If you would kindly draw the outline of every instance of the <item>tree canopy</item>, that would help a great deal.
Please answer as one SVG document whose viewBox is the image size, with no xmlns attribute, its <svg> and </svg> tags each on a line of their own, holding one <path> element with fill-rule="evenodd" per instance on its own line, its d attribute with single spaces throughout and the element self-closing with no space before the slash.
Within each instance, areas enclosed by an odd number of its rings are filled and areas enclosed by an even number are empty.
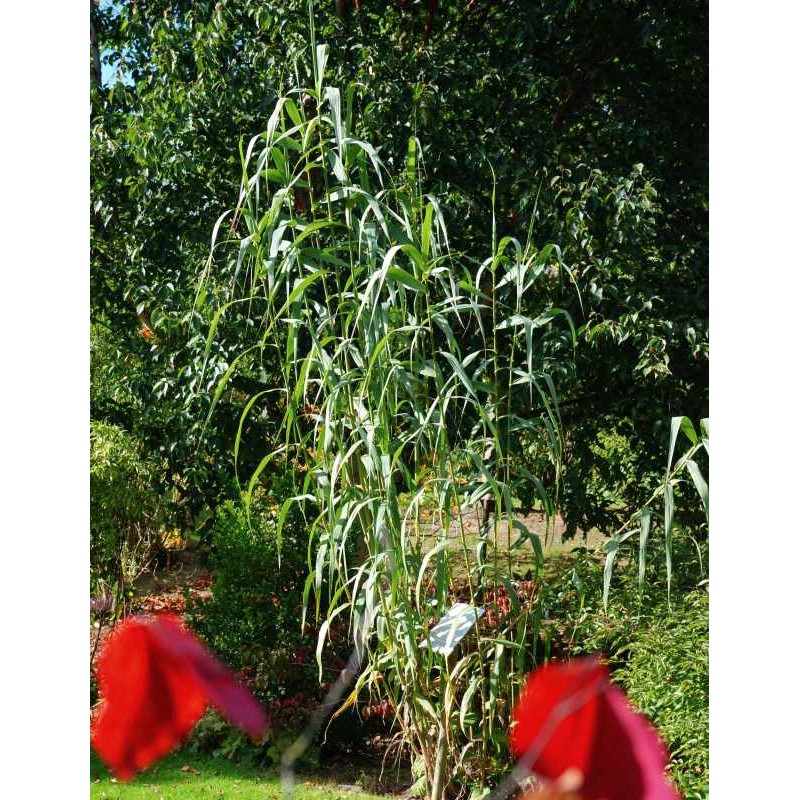
<svg viewBox="0 0 800 800">
<path fill-rule="evenodd" d="M 92 318 L 99 337 L 125 357 L 103 366 L 118 391 L 93 397 L 93 414 L 122 420 L 166 456 L 199 504 L 224 488 L 239 409 L 222 407 L 200 437 L 214 385 L 251 333 L 245 315 L 215 339 L 207 370 L 202 371 L 209 313 L 196 306 L 197 279 L 210 252 L 212 230 L 222 211 L 236 204 L 242 175 L 240 157 L 250 138 L 264 130 L 277 96 L 311 83 L 311 50 L 319 41 L 329 44 L 329 83 L 360 88 L 354 92 L 353 128 L 391 168 L 402 169 L 410 135 L 419 138 L 426 191 L 440 199 L 454 257 L 476 272 L 470 257 L 492 236 L 512 235 L 558 246 L 560 269 L 540 300 L 567 310 L 579 329 L 574 359 L 555 375 L 567 439 L 561 505 L 573 529 L 609 524 L 619 504 L 642 502 L 642 475 L 661 470 L 669 417 L 678 413 L 697 419 L 707 414 L 708 3 L 691 0 L 636 2 L 629 0 L 460 0 L 455 3 L 287 0 L 226 2 L 134 0 L 128 3 L 91 3 Z M 270 365 L 262 363 L 239 375 L 237 388 L 247 396 L 270 382 Z"/>
</svg>

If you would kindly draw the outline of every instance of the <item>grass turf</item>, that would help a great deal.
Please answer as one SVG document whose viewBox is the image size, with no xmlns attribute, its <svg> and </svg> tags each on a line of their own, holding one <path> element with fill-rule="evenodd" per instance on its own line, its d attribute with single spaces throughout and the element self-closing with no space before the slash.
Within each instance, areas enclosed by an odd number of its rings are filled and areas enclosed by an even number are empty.
<svg viewBox="0 0 800 800">
<path fill-rule="evenodd" d="M 201 800 L 281 800 L 280 777 L 254 768 L 242 767 L 225 760 L 179 753 L 163 760 L 128 783 L 116 782 L 95 754 L 91 753 L 91 800 L 180 800 L 194 798 Z M 296 800 L 377 800 L 378 796 L 365 793 L 331 782 L 318 781 L 298 775 L 294 796 Z"/>
</svg>

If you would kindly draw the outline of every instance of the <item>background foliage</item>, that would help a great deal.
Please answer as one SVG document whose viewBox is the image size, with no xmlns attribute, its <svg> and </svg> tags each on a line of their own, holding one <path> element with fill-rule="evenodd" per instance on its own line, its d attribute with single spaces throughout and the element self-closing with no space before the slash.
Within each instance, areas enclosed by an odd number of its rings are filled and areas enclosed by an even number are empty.
<svg viewBox="0 0 800 800">
<path fill-rule="evenodd" d="M 160 463 L 144 451 L 141 443 L 118 426 L 93 420 L 90 429 L 91 571 L 93 585 L 102 580 L 107 584 L 116 584 L 118 592 L 124 592 L 154 559 L 160 542 L 160 529 L 164 522 L 163 507 L 159 493 L 163 479 Z"/>
<path fill-rule="evenodd" d="M 423 2 L 138 0 L 92 3 L 91 237 L 93 570 L 117 575 L 131 534 L 158 531 L 162 520 L 204 532 L 216 571 L 213 601 L 188 610 L 195 628 L 271 702 L 315 679 L 294 615 L 310 591 L 304 574 L 315 572 L 320 616 L 332 631 L 331 602 L 352 576 L 337 568 L 377 556 L 330 550 L 317 562 L 305 548 L 307 526 L 286 501 L 295 490 L 275 479 L 264 458 L 287 442 L 308 444 L 321 409 L 302 394 L 282 400 L 274 389 L 294 376 L 283 361 L 289 341 L 277 325 L 272 345 L 232 364 L 264 335 L 262 309 L 242 304 L 227 308 L 221 325 L 214 314 L 232 298 L 249 298 L 265 252 L 249 250 L 263 210 L 258 203 L 215 224 L 226 208 L 239 208 L 250 140 L 265 131 L 277 99 L 300 87 L 313 87 L 309 96 L 294 95 L 295 112 L 308 122 L 328 101 L 313 70 L 316 42 L 328 44 L 327 84 L 342 87 L 349 136 L 374 145 L 373 154 L 394 182 L 381 207 L 412 212 L 382 245 L 410 243 L 437 269 L 445 262 L 462 287 L 473 285 L 487 255 L 494 270 L 513 266 L 497 243 L 516 241 L 540 271 L 514 312 L 534 320 L 541 311 L 561 308 L 575 325 L 537 328 L 534 361 L 552 381 L 552 394 L 501 404 L 496 393 L 481 398 L 511 419 L 542 420 L 555 410 L 556 446 L 521 437 L 508 451 L 507 473 L 490 477 L 495 512 L 554 502 L 570 533 L 619 530 L 662 482 L 672 416 L 702 420 L 708 413 L 707 164 L 707 3 L 693 0 L 582 0 Z M 505 642 L 533 644 L 532 661 L 560 653 L 559 629 L 573 624 L 570 646 L 587 651 L 603 647 L 629 666 L 627 688 L 668 732 L 684 790 L 692 797 L 704 794 L 703 675 L 696 658 L 683 683 L 664 693 L 666 661 L 651 660 L 662 636 L 667 658 L 682 665 L 704 633 L 701 601 L 676 605 L 694 621 L 685 628 L 660 619 L 662 573 L 648 560 L 643 594 L 625 556 L 617 565 L 608 613 L 601 612 L 602 565 L 583 557 L 557 576 L 519 576 L 488 547 L 496 571 L 477 595 L 488 609 L 477 648 L 465 654 L 491 666 L 482 674 L 466 661 L 456 680 L 428 658 L 429 680 L 423 687 L 403 677 L 421 656 L 410 643 L 395 644 L 405 661 L 375 667 L 366 708 L 397 711 L 423 732 L 427 706 L 452 718 L 453 744 L 480 719 L 494 720 L 480 754 L 464 760 L 466 774 L 477 785 L 504 765 L 500 730 L 518 677 L 530 664 Z M 296 221 L 335 216 L 317 207 L 335 161 L 329 144 L 301 142 L 304 165 L 285 149 L 271 182 L 289 189 L 282 212 Z M 678 591 L 691 593 L 703 575 L 685 567 L 705 547 L 702 508 L 695 492 L 675 483 L 679 511 L 675 534 Z M 447 433 L 471 442 L 451 460 L 454 472 L 438 507 L 450 523 L 449 499 L 477 491 L 470 464 L 475 426 L 492 420 L 477 403 L 463 403 L 464 417 L 446 420 Z M 395 580 L 396 610 L 420 636 L 429 627 L 429 601 L 404 606 L 400 596 L 423 582 L 425 542 L 396 577 L 372 561 L 380 580 Z M 392 492 L 415 491 L 436 479 L 435 466 L 415 454 L 414 467 L 386 480 L 356 472 L 376 498 L 398 503 Z M 412 269 L 388 282 L 397 302 L 384 321 L 390 329 L 425 319 Z M 439 604 L 456 599 L 456 571 L 440 551 L 427 565 L 437 580 L 429 586 Z M 294 353 L 308 353 L 321 295 L 304 293 L 306 329 L 297 333 Z M 503 493 L 502 480 L 524 471 L 550 490 Z M 213 719 L 205 724 L 210 745 L 233 755 L 239 746 Z M 636 617 L 637 646 L 625 649 L 625 624 L 613 625 L 615 603 Z M 312 237 L 317 251 L 339 258 L 335 224 Z M 525 337 L 495 327 L 494 352 L 507 356 Z M 347 163 L 364 191 L 372 153 Z M 467 325 L 451 352 L 475 350 L 479 337 Z M 351 199 L 335 221 L 349 225 L 367 201 Z M 289 470 L 309 487 L 312 473 L 300 457 Z M 486 577 L 486 553 L 477 549 L 474 578 Z M 451 344 L 442 327 L 430 341 L 431 349 Z M 310 461 L 327 467 L 334 453 L 314 452 Z M 654 526 L 651 548 L 671 547 Z M 320 546 L 327 527 L 318 522 L 310 528 Z M 426 208 L 418 186 L 440 199 Z M 430 243 L 446 230 L 447 249 Z M 469 374 L 481 393 L 484 375 Z M 398 443 L 388 436 L 384 455 Z"/>
<path fill-rule="evenodd" d="M 547 602 L 550 619 L 549 633 L 553 655 L 562 657 L 603 652 L 609 659 L 615 681 L 623 687 L 635 707 L 652 719 L 668 746 L 671 754 L 670 773 L 686 800 L 702 800 L 709 795 L 708 714 L 709 692 L 709 595 L 705 569 L 708 553 L 707 544 L 698 552 L 685 530 L 675 538 L 675 560 L 682 566 L 676 577 L 671 604 L 667 599 L 666 575 L 662 564 L 648 564 L 645 593 L 640 595 L 635 560 L 619 572 L 606 609 L 602 604 L 603 561 L 581 553 L 560 559 L 550 567 L 552 590 Z M 657 547 L 663 547 L 663 535 L 656 534 Z"/>
<path fill-rule="evenodd" d="M 426 2 L 361 3 L 342 19 L 333 0 L 312 4 L 318 40 L 330 42 L 329 75 L 335 85 L 357 81 L 368 87 L 354 117 L 357 135 L 377 143 L 380 156 L 391 169 L 402 163 L 409 134 L 419 135 L 428 188 L 441 199 L 454 252 L 473 252 L 491 231 L 492 187 L 485 178 L 494 169 L 498 234 L 523 236 L 530 225 L 537 243 L 555 242 L 580 291 L 562 274 L 546 298 L 570 311 L 582 337 L 575 371 L 557 378 L 567 436 L 562 506 L 571 530 L 610 526 L 646 498 L 634 475 L 658 474 L 670 416 L 681 412 L 696 420 L 707 415 L 707 3 L 551 0 L 534 5 L 520 0 L 440 4 L 429 20 Z M 241 175 L 235 143 L 263 131 L 273 101 L 285 88 L 309 82 L 308 4 L 303 0 L 228 3 L 144 1 L 127 4 L 103 3 L 93 9 L 105 79 L 93 87 L 92 158 L 92 318 L 108 323 L 116 345 L 141 377 L 134 389 L 149 432 L 145 438 L 185 480 L 192 508 L 235 493 L 226 481 L 236 409 L 222 405 L 201 443 L 198 423 L 211 390 L 248 334 L 245 321 L 215 341 L 208 369 L 200 378 L 204 321 L 192 307 L 197 271 L 208 255 L 209 233 L 222 209 L 234 205 Z M 271 382 L 273 365 L 269 361 L 239 386 L 246 395 Z M 257 444 L 245 450 L 260 459 Z"/>
<path fill-rule="evenodd" d="M 285 479 L 276 478 L 252 500 L 248 512 L 243 501 L 226 500 L 217 509 L 210 536 L 212 550 L 209 561 L 214 577 L 211 599 L 195 601 L 187 595 L 186 621 L 230 667 L 234 669 L 269 712 L 271 721 L 269 737 L 260 747 L 254 747 L 247 738 L 210 711 L 192 736 L 192 749 L 233 758 L 277 764 L 282 752 L 304 726 L 323 696 L 314 655 L 316 630 L 299 626 L 307 568 L 305 554 L 306 534 L 302 516 L 296 511 L 283 521 L 280 562 L 276 535 L 281 501 L 288 492 Z M 330 682 L 344 663 L 336 647 L 326 653 L 324 680 Z"/>
</svg>

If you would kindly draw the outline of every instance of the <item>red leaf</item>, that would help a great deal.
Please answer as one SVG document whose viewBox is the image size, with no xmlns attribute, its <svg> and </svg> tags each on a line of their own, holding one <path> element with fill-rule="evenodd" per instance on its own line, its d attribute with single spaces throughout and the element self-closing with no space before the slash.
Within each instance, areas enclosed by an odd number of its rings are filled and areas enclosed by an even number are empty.
<svg viewBox="0 0 800 800">
<path fill-rule="evenodd" d="M 511 739 L 512 750 L 521 763 L 543 777 L 555 782 L 565 774 L 578 777 L 581 785 L 578 790 L 582 800 L 676 800 L 679 796 L 665 779 L 666 751 L 658 736 L 646 720 L 634 711 L 621 691 L 609 682 L 607 669 L 593 659 L 584 659 L 565 664 L 548 665 L 531 674 L 521 700 L 515 711 Z"/>
<path fill-rule="evenodd" d="M 239 685 L 232 673 L 212 656 L 202 644 L 173 617 L 164 615 L 154 618 L 129 618 L 108 638 L 99 657 L 97 674 L 100 691 L 105 701 L 93 727 L 91 744 L 117 777 L 126 780 L 172 750 L 186 736 L 210 702 L 233 723 L 255 738 L 260 738 L 266 732 L 267 718 L 259 704 L 248 691 Z"/>
</svg>

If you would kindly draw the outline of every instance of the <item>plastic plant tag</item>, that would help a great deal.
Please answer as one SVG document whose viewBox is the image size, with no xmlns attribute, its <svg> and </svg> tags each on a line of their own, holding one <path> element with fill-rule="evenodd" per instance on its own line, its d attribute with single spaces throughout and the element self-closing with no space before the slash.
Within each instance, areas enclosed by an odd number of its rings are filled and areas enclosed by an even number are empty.
<svg viewBox="0 0 800 800">
<path fill-rule="evenodd" d="M 483 607 L 475 608 L 466 603 L 457 603 L 449 609 L 435 626 L 431 629 L 429 638 L 433 651 L 442 654 L 446 657 L 453 653 L 459 643 L 484 613 Z M 428 646 L 428 638 L 420 642 L 423 647 Z"/>
</svg>

